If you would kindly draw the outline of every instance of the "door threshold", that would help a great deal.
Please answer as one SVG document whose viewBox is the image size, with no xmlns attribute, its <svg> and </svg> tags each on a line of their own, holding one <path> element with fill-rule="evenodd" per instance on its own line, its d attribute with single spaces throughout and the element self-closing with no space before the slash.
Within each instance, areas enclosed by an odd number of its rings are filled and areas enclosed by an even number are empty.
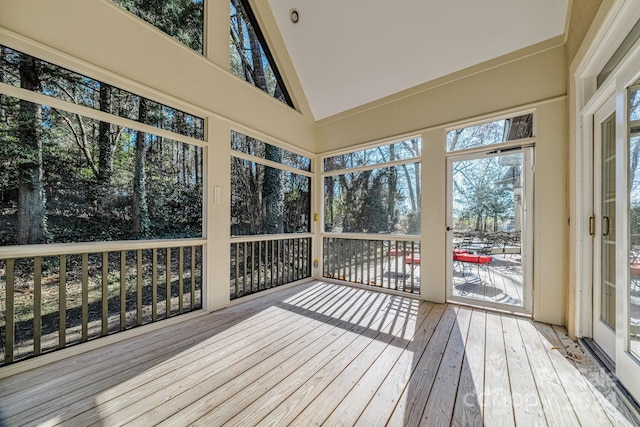
<svg viewBox="0 0 640 427">
<path fill-rule="evenodd" d="M 463 301 L 456 299 L 447 299 L 446 303 L 469 307 L 477 309 L 481 309 L 487 311 L 518 316 L 533 319 L 532 315 L 522 309 L 514 310 L 510 310 L 508 306 L 503 306 L 485 305 L 481 303 L 475 304 L 472 302 L 467 300 Z"/>
<path fill-rule="evenodd" d="M 619 380 L 615 373 L 615 363 L 602 349 L 597 343 L 590 338 L 583 337 L 578 340 L 579 343 L 583 349 L 596 360 L 597 363 L 605 369 L 615 384 L 614 388 L 622 403 L 626 405 L 626 406 L 634 417 L 636 422 L 640 425 L 640 405 Z"/>
<path fill-rule="evenodd" d="M 606 368 L 612 375 L 615 371 L 615 362 L 595 341 L 590 338 L 585 337 L 580 339 L 581 344 L 589 350 L 593 356 L 597 359 L 600 364 Z"/>
</svg>

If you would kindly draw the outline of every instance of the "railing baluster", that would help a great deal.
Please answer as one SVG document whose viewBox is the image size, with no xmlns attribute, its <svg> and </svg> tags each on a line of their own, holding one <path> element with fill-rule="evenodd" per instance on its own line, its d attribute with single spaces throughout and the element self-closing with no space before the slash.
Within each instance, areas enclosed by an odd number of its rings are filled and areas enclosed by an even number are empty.
<svg viewBox="0 0 640 427">
<path fill-rule="evenodd" d="M 331 254 L 328 250 L 329 244 L 329 239 L 325 237 L 322 241 L 323 266 L 322 273 L 322 277 L 329 277 L 329 258 Z"/>
<path fill-rule="evenodd" d="M 262 260 L 263 260 L 264 271 L 263 275 L 264 285 L 264 289 L 266 289 L 270 288 L 269 279 L 269 263 L 268 259 L 269 251 L 270 241 L 265 241 L 263 242 L 264 246 L 264 251 Z"/>
<path fill-rule="evenodd" d="M 402 255 L 401 259 L 402 267 L 402 287 L 403 291 L 406 291 L 406 281 L 407 283 L 406 274 L 406 241 L 402 241 Z"/>
<path fill-rule="evenodd" d="M 66 255 L 60 255 L 59 264 L 59 339 L 58 348 L 61 349 L 66 346 L 66 276 Z"/>
<path fill-rule="evenodd" d="M 302 255 L 300 252 L 300 245 L 303 241 L 300 239 L 295 239 L 297 250 L 298 255 L 296 257 L 296 275 L 295 280 L 300 280 L 300 275 L 302 267 Z"/>
<path fill-rule="evenodd" d="M 332 260 L 334 255 L 334 251 L 332 249 L 332 239 L 326 237 L 323 241 L 323 277 L 334 277 L 332 269 Z"/>
<path fill-rule="evenodd" d="M 354 247 L 354 253 L 353 257 L 354 263 L 354 275 L 353 282 L 357 283 L 361 283 L 360 275 L 359 270 L 359 265 L 361 261 L 360 250 L 360 242 L 356 240 L 353 240 L 352 243 Z"/>
<path fill-rule="evenodd" d="M 247 242 L 244 242 L 243 249 L 243 270 L 244 268 L 243 275 L 243 290 L 242 295 L 246 295 L 247 293 L 246 289 L 247 275 L 247 266 L 249 259 L 247 255 Z"/>
<path fill-rule="evenodd" d="M 352 262 L 352 242 L 354 242 L 351 239 L 347 240 L 347 260 L 348 268 L 347 277 L 347 281 L 351 282 Z"/>
<path fill-rule="evenodd" d="M 287 253 L 287 283 L 291 282 L 293 280 L 295 256 L 294 248 L 292 248 L 292 239 L 287 239 L 288 250 Z"/>
<path fill-rule="evenodd" d="M 278 240 L 278 264 L 277 269 L 278 279 L 278 283 L 279 285 L 284 284 L 285 280 L 284 279 L 284 244 L 282 240 Z"/>
<path fill-rule="evenodd" d="M 367 284 L 366 280 L 365 267 L 365 253 L 364 249 L 365 245 L 365 241 L 361 239 L 360 244 L 359 254 L 360 260 L 360 283 L 365 284 Z"/>
<path fill-rule="evenodd" d="M 289 239 L 284 239 L 285 249 L 284 253 L 285 257 L 285 261 L 284 266 L 285 272 L 283 280 L 285 284 L 290 282 L 291 280 L 292 263 L 291 240 Z"/>
<path fill-rule="evenodd" d="M 82 253 L 82 286 L 81 290 L 82 310 L 82 327 L 81 342 L 86 342 L 88 338 L 88 274 L 88 253 Z"/>
<path fill-rule="evenodd" d="M 136 322 L 137 326 L 142 325 L 142 288 L 143 281 L 142 272 L 142 250 L 138 249 L 136 253 L 136 316 Z"/>
<path fill-rule="evenodd" d="M 289 268 L 290 270 L 289 261 L 290 256 L 289 247 L 289 239 L 285 239 L 284 241 L 283 239 L 283 283 L 287 283 L 289 278 Z"/>
<path fill-rule="evenodd" d="M 412 259 L 411 268 L 411 275 L 410 288 L 410 292 L 414 292 L 415 287 L 414 278 L 415 273 L 415 269 L 420 267 L 416 267 L 415 261 L 416 259 L 415 254 L 416 256 L 415 247 L 415 243 L 413 240 L 411 243 L 411 261 Z"/>
<path fill-rule="evenodd" d="M 179 277 L 178 275 L 179 283 L 178 309 L 179 314 L 183 314 L 184 292 L 184 250 L 183 246 L 178 248 L 179 258 Z"/>
<path fill-rule="evenodd" d="M 291 280 L 292 282 L 297 280 L 298 274 L 298 247 L 297 242 L 298 244 L 298 239 L 293 239 L 291 240 L 292 246 L 292 271 Z"/>
<path fill-rule="evenodd" d="M 306 277 L 310 277 L 311 276 L 312 266 L 312 257 L 311 242 L 311 238 L 307 238 L 306 241 L 306 258 L 307 266 L 305 270 Z"/>
<path fill-rule="evenodd" d="M 6 326 L 5 336 L 5 363 L 12 363 L 14 360 L 15 325 L 15 278 L 14 273 L 15 259 L 11 258 L 6 260 L 7 265 L 6 278 L 6 288 L 7 286 L 5 322 Z"/>
<path fill-rule="evenodd" d="M 378 261 L 377 263 L 378 245 L 378 241 L 373 241 L 373 243 L 374 249 L 372 254 L 373 258 L 373 273 L 374 279 L 373 277 L 374 282 L 373 284 L 377 286 L 378 285 L 377 276 L 377 267 Z"/>
<path fill-rule="evenodd" d="M 34 278 L 33 323 L 33 337 L 34 355 L 39 355 L 41 352 L 41 341 L 42 323 L 41 319 L 42 313 L 42 258 L 37 255 L 34 259 Z"/>
<path fill-rule="evenodd" d="M 126 326 L 126 251 L 121 251 L 120 256 L 120 323 L 119 327 L 120 331 L 125 330 Z"/>
<path fill-rule="evenodd" d="M 152 308 L 152 322 L 157 321 L 157 308 L 158 286 L 157 263 L 157 257 L 158 255 L 157 248 L 152 249 L 152 284 L 151 282 L 152 290 L 152 302 L 151 300 Z"/>
<path fill-rule="evenodd" d="M 292 264 L 291 277 L 290 281 L 293 282 L 297 280 L 298 274 L 298 248 L 299 250 L 297 243 L 298 243 L 298 239 L 293 238 L 295 239 L 291 239 L 292 249 Z"/>
<path fill-rule="evenodd" d="M 272 243 L 272 261 L 271 265 L 272 281 L 272 286 L 278 286 L 278 268 L 279 260 L 278 251 L 279 241 L 275 239 Z"/>
<path fill-rule="evenodd" d="M 258 249 L 257 264 L 257 290 L 259 291 L 265 289 L 261 286 L 263 283 L 262 266 L 261 264 L 263 259 L 262 256 L 262 242 L 257 242 Z"/>
<path fill-rule="evenodd" d="M 108 300 L 109 296 L 108 291 L 108 252 L 102 252 L 102 265 L 101 282 L 102 288 L 101 292 L 102 296 L 101 325 L 101 336 L 106 336 L 108 333 Z"/>
<path fill-rule="evenodd" d="M 354 248 L 353 252 L 353 256 L 354 272 L 353 281 L 354 283 L 358 283 L 359 278 L 358 274 L 359 256 L 358 241 L 351 240 L 351 243 Z"/>
<path fill-rule="evenodd" d="M 240 295 L 240 244 L 236 242 L 237 243 L 233 243 L 235 250 L 235 283 L 234 298 L 238 298 Z"/>
<path fill-rule="evenodd" d="M 165 295 L 166 293 L 165 312 L 165 318 L 169 318 L 171 315 L 171 297 L 172 293 L 171 290 L 171 249 L 169 246 L 166 251 L 166 273 L 165 282 L 166 290 Z"/>
<path fill-rule="evenodd" d="M 196 250 L 195 246 L 191 246 L 191 252 L 190 287 L 190 311 L 195 311 L 195 266 Z"/>
<path fill-rule="evenodd" d="M 367 252 L 366 250 L 367 256 L 367 280 L 366 284 L 371 285 L 370 274 L 371 246 L 371 242 L 369 239 L 367 242 Z"/>
<path fill-rule="evenodd" d="M 395 263 L 394 270 L 394 290 L 398 290 L 398 277 L 399 263 L 398 265 L 399 251 L 398 242 L 399 241 L 395 240 L 395 250 L 394 265 Z"/>
<path fill-rule="evenodd" d="M 338 279 L 343 280 L 345 280 L 346 276 L 345 277 L 346 271 L 344 270 L 345 256 L 345 251 L 344 247 L 345 245 L 345 241 L 341 239 L 340 241 L 339 239 L 339 252 L 340 254 L 338 260 L 337 259 L 338 265 Z"/>
</svg>

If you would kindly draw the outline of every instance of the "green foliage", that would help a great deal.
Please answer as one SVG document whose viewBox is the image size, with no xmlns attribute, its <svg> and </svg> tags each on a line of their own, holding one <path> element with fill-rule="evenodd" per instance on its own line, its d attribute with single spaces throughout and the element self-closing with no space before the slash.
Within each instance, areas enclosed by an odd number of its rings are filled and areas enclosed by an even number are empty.
<svg viewBox="0 0 640 427">
<path fill-rule="evenodd" d="M 155 27 L 169 35 L 194 50 L 203 53 L 204 9 L 202 0 L 112 0 L 117 4 L 146 21 Z"/>
</svg>

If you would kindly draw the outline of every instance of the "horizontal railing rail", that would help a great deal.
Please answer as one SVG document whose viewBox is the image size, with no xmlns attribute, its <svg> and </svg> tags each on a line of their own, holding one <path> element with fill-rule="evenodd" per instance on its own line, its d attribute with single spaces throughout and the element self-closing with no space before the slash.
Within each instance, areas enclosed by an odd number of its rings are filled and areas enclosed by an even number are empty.
<svg viewBox="0 0 640 427">
<path fill-rule="evenodd" d="M 323 238 L 323 277 L 354 283 L 419 294 L 420 274 L 420 243 L 419 238 L 411 237 L 405 237 L 381 239 L 368 236 L 330 237 Z"/>
<path fill-rule="evenodd" d="M 4 353 L 4 365 L 145 324 L 151 323 L 202 308 L 202 272 L 203 240 L 198 239 L 167 241 L 106 242 L 102 244 L 60 245 L 25 246 L 17 247 L 10 257 L 6 251 L 0 252 L 0 344 Z"/>
<path fill-rule="evenodd" d="M 254 237 L 250 238 L 244 237 L 238 239 L 234 238 L 231 244 L 230 298 L 234 299 L 265 290 L 311 277 L 312 238 L 308 236 L 286 236 L 262 236 L 258 238 Z"/>
</svg>

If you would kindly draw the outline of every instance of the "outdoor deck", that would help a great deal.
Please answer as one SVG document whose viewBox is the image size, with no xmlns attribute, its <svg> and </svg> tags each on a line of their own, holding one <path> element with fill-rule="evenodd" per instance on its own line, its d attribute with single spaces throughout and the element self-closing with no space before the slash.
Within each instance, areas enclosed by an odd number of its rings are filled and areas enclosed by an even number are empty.
<svg viewBox="0 0 640 427">
<path fill-rule="evenodd" d="M 523 318 L 452 305 L 439 305 L 356 288 L 316 282 L 279 291 L 214 313 L 201 316 L 0 380 L 0 403 L 4 425 L 44 424 L 89 425 L 245 425 L 387 425 L 391 426 L 440 425 L 635 425 L 613 389 L 610 377 L 559 329 Z"/>
</svg>

